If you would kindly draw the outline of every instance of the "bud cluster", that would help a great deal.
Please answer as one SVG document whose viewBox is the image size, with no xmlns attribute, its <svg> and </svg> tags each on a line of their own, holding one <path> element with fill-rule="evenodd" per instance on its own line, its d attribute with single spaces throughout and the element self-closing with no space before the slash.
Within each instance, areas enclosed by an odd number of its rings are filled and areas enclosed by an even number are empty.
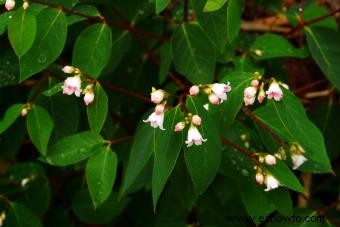
<svg viewBox="0 0 340 227">
<path fill-rule="evenodd" d="M 64 73 L 69 74 L 73 74 L 73 76 L 67 77 L 62 87 L 63 91 L 63 94 L 69 95 L 73 95 L 73 94 L 78 97 L 82 94 L 84 94 L 84 102 L 86 105 L 90 105 L 94 100 L 95 94 L 94 96 L 93 89 L 93 84 L 88 84 L 83 91 L 82 86 L 82 78 L 83 74 L 82 73 L 79 69 L 72 66 L 65 66 L 61 69 Z"/>
<path fill-rule="evenodd" d="M 267 91 L 264 90 L 264 88 L 266 81 L 262 80 L 262 76 L 257 72 L 255 72 L 255 79 L 252 80 L 250 86 L 244 89 L 244 97 L 243 101 L 246 106 L 254 104 L 257 96 L 257 101 L 261 104 L 264 100 L 265 98 L 270 99 L 275 99 L 273 100 L 278 101 L 282 100 L 283 96 L 283 92 L 280 86 L 285 87 L 283 88 L 289 89 L 288 85 L 281 82 L 278 82 L 273 78 L 270 83 Z"/>
<path fill-rule="evenodd" d="M 189 90 L 189 94 L 193 96 L 195 96 L 199 94 L 200 90 L 201 90 L 208 95 L 208 99 L 210 103 L 216 105 L 220 104 L 225 100 L 227 100 L 227 93 L 231 91 L 231 87 L 229 81 L 227 84 L 221 83 L 217 83 L 201 85 L 193 85 Z"/>
</svg>

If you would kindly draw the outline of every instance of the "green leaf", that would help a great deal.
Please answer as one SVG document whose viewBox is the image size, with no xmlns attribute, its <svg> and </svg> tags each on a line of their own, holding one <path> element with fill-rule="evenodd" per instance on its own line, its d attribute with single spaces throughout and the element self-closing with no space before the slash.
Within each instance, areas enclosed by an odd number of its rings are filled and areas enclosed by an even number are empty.
<svg viewBox="0 0 340 227">
<path fill-rule="evenodd" d="M 256 224 L 259 224 L 259 216 L 266 216 L 273 212 L 275 208 L 274 204 L 267 198 L 266 192 L 254 182 L 245 181 L 243 182 L 239 181 L 239 189 L 242 201 L 249 215 L 257 217 L 254 220 Z"/>
<path fill-rule="evenodd" d="M 275 206 L 278 211 L 283 215 L 284 215 L 288 216 L 293 215 L 293 203 L 291 198 L 290 193 L 288 189 L 283 187 L 279 187 L 279 188 L 265 192 L 269 199 Z"/>
<path fill-rule="evenodd" d="M 36 37 L 32 47 L 29 50 L 20 60 L 20 80 L 22 81 L 37 73 L 42 71 L 57 59 L 61 53 L 64 47 L 66 39 L 67 29 L 67 21 L 65 16 L 62 10 L 58 10 L 53 8 L 46 8 L 39 13 L 36 17 L 37 24 L 37 28 Z"/>
<path fill-rule="evenodd" d="M 297 178 L 294 174 L 282 160 L 277 159 L 276 164 L 271 166 L 270 165 L 266 165 L 266 170 L 270 172 L 280 183 L 281 184 L 289 188 L 298 192 L 304 192 L 304 189 Z"/>
<path fill-rule="evenodd" d="M 236 0 L 230 0 L 223 7 L 216 11 L 210 12 L 202 12 L 204 6 L 205 0 L 191 0 L 196 13 L 198 21 L 207 34 L 211 39 L 219 52 L 222 52 L 227 42 L 231 42 L 236 37 L 241 26 L 241 16 L 243 8 L 243 1 Z"/>
<path fill-rule="evenodd" d="M 202 125 L 197 127 L 203 138 L 208 140 L 199 146 L 193 145 L 190 147 L 186 147 L 184 151 L 186 164 L 190 174 L 196 190 L 198 194 L 203 194 L 214 178 L 219 169 L 221 160 L 221 144 L 217 128 L 212 118 L 208 114 L 208 113 L 203 107 L 203 103 L 200 103 L 197 98 L 188 95 L 187 102 L 187 107 L 192 114 L 196 114 L 200 116 L 202 120 Z"/>
<path fill-rule="evenodd" d="M 254 73 L 238 72 L 233 72 L 228 74 L 222 78 L 221 82 L 225 83 L 230 82 L 231 90 L 228 96 L 227 100 L 220 105 L 215 108 L 218 113 L 218 118 L 220 122 L 224 122 L 219 124 L 219 126 L 227 127 L 231 126 L 240 110 L 243 103 L 244 91 L 246 87 L 250 86 L 251 81 L 254 77 Z M 210 107 L 214 107 L 211 104 Z"/>
<path fill-rule="evenodd" d="M 91 198 L 88 192 L 84 190 L 76 194 L 72 200 L 72 209 L 77 217 L 82 221 L 86 223 L 99 224 L 108 222 L 119 215 L 123 211 L 127 204 L 128 204 L 129 200 L 125 199 L 118 200 L 116 192 L 111 193 L 109 197 L 100 207 L 94 208 L 92 203 Z"/>
<path fill-rule="evenodd" d="M 206 12 L 219 10 L 228 0 L 207 0 L 207 1 L 204 7 L 204 11 Z"/>
<path fill-rule="evenodd" d="M 155 5 L 156 14 L 158 14 L 162 12 L 169 4 L 172 1 L 170 0 L 156 0 Z"/>
<path fill-rule="evenodd" d="M 283 37 L 279 35 L 273 34 L 265 34 L 260 36 L 259 36 L 251 46 L 250 48 L 252 52 L 253 57 L 257 60 L 262 60 L 281 57 L 289 57 L 304 58 L 308 55 L 305 49 L 299 49 L 294 47 L 288 40 Z"/>
<path fill-rule="evenodd" d="M 89 124 L 92 131 L 98 133 L 102 130 L 104 124 L 107 116 L 108 110 L 108 98 L 105 91 L 98 82 L 94 88 L 93 87 L 94 97 L 94 101 L 90 104 L 87 107 L 87 112 Z"/>
<path fill-rule="evenodd" d="M 159 82 L 161 83 L 165 82 L 166 79 L 170 68 L 171 66 L 172 58 L 171 47 L 170 43 L 164 43 L 160 48 L 160 61 L 159 78 Z"/>
<path fill-rule="evenodd" d="M 95 24 L 90 26 L 81 33 L 76 42 L 73 51 L 72 63 L 82 71 L 87 74 L 97 79 L 110 59 L 111 54 L 112 42 L 112 32 L 110 28 L 105 24 Z"/>
<path fill-rule="evenodd" d="M 318 128 L 309 120 L 301 103 L 289 90 L 283 89 L 284 94 L 283 98 L 279 103 L 272 100 L 267 101 L 266 105 L 256 110 L 255 113 L 259 118 L 260 120 L 273 129 L 276 134 L 286 141 L 293 142 L 298 142 L 304 149 L 306 151 L 305 156 L 307 157 L 308 161 L 303 164 L 299 169 L 305 171 L 319 173 L 331 171 L 331 166 L 327 154 L 323 137 Z"/>
<path fill-rule="evenodd" d="M 11 202 L 10 205 L 9 210 L 8 217 L 6 217 L 6 226 L 25 227 L 41 227 L 43 226 L 38 217 L 33 214 L 32 212 L 23 205 L 19 203 L 17 203 Z"/>
<path fill-rule="evenodd" d="M 41 93 L 45 96 L 50 97 L 58 93 L 62 90 L 63 82 L 58 82 L 60 83 L 56 83 L 54 86 L 43 92 Z"/>
<path fill-rule="evenodd" d="M 183 24 L 178 27 L 173 36 L 172 41 L 172 47 L 173 59 L 175 66 L 179 73 L 183 74 L 187 79 L 196 84 L 212 82 L 215 69 L 215 65 L 216 57 L 215 49 L 213 45 L 207 36 L 204 32 L 198 25 L 190 24 Z"/>
<path fill-rule="evenodd" d="M 92 17 L 97 17 L 101 16 L 101 15 L 97 9 L 93 6 L 85 4 L 80 4 L 82 5 L 77 5 L 73 10 L 74 14 L 75 13 L 85 14 Z M 78 22 L 86 20 L 86 18 L 78 15 L 72 14 L 67 17 L 68 24 L 69 26 L 74 24 Z"/>
<path fill-rule="evenodd" d="M 60 166 L 64 166 L 74 164 L 79 162 L 87 158 L 92 155 L 95 151 L 94 146 L 96 145 L 100 145 L 104 142 L 101 136 L 92 132 L 85 131 L 77 134 L 71 135 L 64 138 L 59 141 L 48 149 L 47 156 L 47 160 L 50 164 Z"/>
<path fill-rule="evenodd" d="M 24 106 L 23 104 L 15 104 L 11 106 L 10 106 L 5 113 L 4 117 L 3 118 L 0 122 L 0 134 L 1 134 L 7 130 L 16 120 L 19 117 L 22 110 Z"/>
<path fill-rule="evenodd" d="M 112 191 L 113 186 L 116 178 L 117 167 L 118 163 L 117 156 L 110 148 L 106 147 L 96 147 L 95 153 L 90 157 L 87 163 L 86 168 L 86 178 L 89 190 L 93 203 L 94 207 L 96 208 L 105 202 L 109 197 Z"/>
<path fill-rule="evenodd" d="M 19 58 L 25 54 L 32 46 L 36 35 L 36 20 L 34 15 L 33 15 L 28 11 L 21 8 L 17 10 L 12 19 L 8 25 L 8 34 L 10 42 L 15 52 Z"/>
<path fill-rule="evenodd" d="M 305 27 L 307 38 L 307 44 L 313 58 L 324 74 L 337 89 L 340 89 L 340 65 L 338 64 L 338 60 L 340 57 L 340 42 L 336 41 L 340 39 L 340 33 L 327 28 L 315 27 Z"/>
<path fill-rule="evenodd" d="M 154 130 L 153 146 L 154 162 L 152 180 L 152 193 L 154 210 L 156 207 L 157 201 L 164 187 L 174 168 L 180 151 L 183 143 L 183 132 L 174 132 L 174 127 L 181 119 L 180 107 L 176 107 L 171 110 L 165 113 L 164 125 L 165 131 Z"/>
<path fill-rule="evenodd" d="M 40 153 L 44 156 L 46 155 L 47 148 L 54 124 L 51 118 L 49 113 L 42 107 L 37 105 L 33 105 L 31 109 L 29 110 L 27 118 L 27 128 L 29 136 L 32 142 L 38 149 Z"/>
</svg>

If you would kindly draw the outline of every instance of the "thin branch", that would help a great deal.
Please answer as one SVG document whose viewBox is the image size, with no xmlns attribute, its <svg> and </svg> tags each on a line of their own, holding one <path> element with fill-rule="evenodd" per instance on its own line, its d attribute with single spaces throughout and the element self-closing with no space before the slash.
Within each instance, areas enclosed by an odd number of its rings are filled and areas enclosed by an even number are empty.
<svg viewBox="0 0 340 227">
<path fill-rule="evenodd" d="M 237 145 L 230 141 L 226 138 L 222 136 L 220 137 L 222 142 L 230 147 L 234 148 L 237 151 L 243 154 L 252 159 L 257 161 L 256 156 L 253 154 L 249 152 Z"/>
<path fill-rule="evenodd" d="M 189 6 L 189 2 L 188 0 L 184 0 L 183 16 L 183 22 L 187 22 L 188 20 L 188 14 Z"/>
<path fill-rule="evenodd" d="M 151 102 L 150 98 L 148 98 L 138 93 L 128 90 L 124 88 L 119 87 L 111 84 L 103 83 L 100 82 L 102 86 L 115 91 L 125 94 L 129 95 L 136 98 L 144 101 L 147 102 L 151 103 Z"/>
<path fill-rule="evenodd" d="M 340 8 L 339 8 L 335 10 L 334 10 L 327 14 L 316 18 L 310 19 L 312 20 L 305 21 L 299 24 L 295 27 L 291 29 L 290 30 L 286 35 L 288 36 L 291 35 L 304 28 L 304 27 L 314 23 L 318 22 L 334 15 L 340 12 Z"/>
<path fill-rule="evenodd" d="M 242 109 L 247 116 L 248 116 L 257 123 L 263 128 L 268 131 L 271 136 L 281 145 L 285 144 L 285 140 L 284 142 L 278 135 L 277 137 L 276 133 L 269 127 L 260 119 L 251 111 L 246 107 L 244 106 L 243 105 Z"/>
<path fill-rule="evenodd" d="M 125 136 L 127 137 L 118 138 L 110 140 L 109 143 L 110 146 L 116 144 L 123 142 L 129 141 L 133 140 L 134 136 Z"/>
</svg>

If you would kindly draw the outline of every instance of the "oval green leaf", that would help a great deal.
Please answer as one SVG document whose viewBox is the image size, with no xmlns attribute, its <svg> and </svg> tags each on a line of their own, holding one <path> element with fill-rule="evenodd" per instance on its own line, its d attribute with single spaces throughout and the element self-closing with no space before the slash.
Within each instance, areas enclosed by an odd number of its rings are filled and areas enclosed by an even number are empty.
<svg viewBox="0 0 340 227">
<path fill-rule="evenodd" d="M 17 10 L 12 19 L 8 25 L 8 36 L 11 44 L 16 54 L 19 58 L 25 54 L 32 46 L 33 45 L 36 34 L 36 21 L 35 16 L 30 13 L 30 11 L 25 10 L 21 8 Z"/>
<path fill-rule="evenodd" d="M 32 47 L 29 50 L 20 60 L 20 80 L 22 81 L 37 73 L 42 71 L 57 59 L 61 53 L 65 44 L 67 31 L 67 21 L 65 16 L 62 10 L 58 10 L 53 8 L 46 8 L 41 11 L 36 17 L 37 24 L 37 28 L 36 37 Z"/>
<path fill-rule="evenodd" d="M 89 159 L 86 166 L 86 178 L 89 190 L 93 203 L 94 207 L 96 208 L 105 202 L 109 197 L 111 193 L 116 177 L 117 168 L 118 162 L 116 153 L 112 152 L 111 148 L 105 147 L 99 147 L 99 146 L 94 149 L 94 153 Z"/>
<path fill-rule="evenodd" d="M 0 134 L 1 134 L 9 128 L 16 120 L 19 117 L 22 110 L 24 106 L 23 104 L 15 104 L 11 106 L 10 106 L 5 113 L 3 118 L 0 122 Z"/>
<path fill-rule="evenodd" d="M 110 59 L 111 55 L 112 41 L 112 32 L 110 28 L 105 24 L 95 24 L 90 26 L 81 33 L 76 42 L 73 52 L 72 62 L 74 66 L 78 67 L 82 71 L 87 74 L 97 79 Z"/>
</svg>

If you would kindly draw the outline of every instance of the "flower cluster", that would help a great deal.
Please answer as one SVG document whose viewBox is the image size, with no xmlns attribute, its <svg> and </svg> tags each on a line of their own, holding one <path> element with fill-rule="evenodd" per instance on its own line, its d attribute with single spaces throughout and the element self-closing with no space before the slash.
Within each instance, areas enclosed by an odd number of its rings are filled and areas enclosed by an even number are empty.
<svg viewBox="0 0 340 227">
<path fill-rule="evenodd" d="M 305 151 L 301 145 L 297 143 L 293 142 L 289 144 L 289 148 L 290 156 L 292 163 L 292 169 L 295 170 L 299 168 L 302 165 L 308 160 L 304 155 Z M 275 155 L 277 158 L 285 160 L 286 158 L 286 153 L 284 147 L 280 147 L 278 152 Z"/>
<path fill-rule="evenodd" d="M 257 102 L 262 103 L 267 96 L 267 99 L 275 99 L 273 100 L 278 101 L 282 100 L 283 96 L 283 92 L 280 86 L 285 87 L 283 88 L 289 89 L 288 85 L 281 82 L 278 82 L 274 79 L 273 78 L 266 92 L 264 89 L 265 83 L 266 82 L 261 80 L 262 76 L 255 72 L 256 78 L 251 81 L 251 86 L 245 88 L 244 93 L 244 97 L 243 101 L 246 106 L 254 104 L 257 96 Z"/>
<path fill-rule="evenodd" d="M 208 95 L 208 99 L 211 104 L 217 105 L 221 103 L 226 100 L 227 100 L 227 93 L 231 91 L 231 87 L 229 81 L 227 84 L 221 83 L 217 83 L 201 85 L 196 85 L 192 86 L 189 90 L 189 94 L 193 96 L 199 95 L 200 89 Z"/>
<path fill-rule="evenodd" d="M 187 145 L 187 147 L 190 147 L 195 144 L 196 145 L 202 145 L 202 143 L 207 141 L 207 139 L 204 139 L 200 133 L 196 126 L 200 126 L 202 123 L 202 122 L 201 118 L 197 115 L 192 115 L 190 112 L 187 117 L 186 116 L 185 121 L 178 122 L 175 126 L 174 130 L 175 132 L 179 132 L 183 130 L 185 128 L 186 124 L 190 124 L 190 126 L 188 130 L 187 140 L 185 142 Z"/>
<path fill-rule="evenodd" d="M 82 94 L 84 94 L 84 101 L 86 105 L 90 105 L 93 102 L 94 98 L 93 88 L 93 84 L 88 84 L 84 90 L 82 90 L 82 73 L 79 69 L 72 66 L 64 66 L 62 69 L 63 72 L 67 74 L 73 74 L 73 76 L 69 77 L 66 78 L 62 87 L 63 91 L 63 94 L 69 95 L 73 95 L 73 94 L 78 97 Z"/>
<path fill-rule="evenodd" d="M 277 188 L 281 185 L 279 181 L 270 173 L 262 168 L 258 166 L 255 166 L 256 173 L 255 178 L 256 182 L 260 185 L 265 184 L 266 186 L 266 187 L 265 191 L 269 191 Z"/>
<path fill-rule="evenodd" d="M 154 88 L 152 88 L 151 99 L 152 102 L 156 104 L 156 106 L 153 113 L 145 120 L 143 120 L 143 122 L 148 123 L 154 128 L 160 127 L 159 128 L 162 130 L 166 130 L 163 128 L 164 116 L 164 112 L 168 94 L 163 90 L 159 89 L 157 90 Z"/>
<path fill-rule="evenodd" d="M 14 9 L 16 4 L 15 0 L 6 0 L 5 4 L 5 8 L 9 11 Z M 24 0 L 23 3 L 23 5 L 22 6 L 25 11 L 29 6 L 29 4 L 28 0 Z"/>
</svg>

